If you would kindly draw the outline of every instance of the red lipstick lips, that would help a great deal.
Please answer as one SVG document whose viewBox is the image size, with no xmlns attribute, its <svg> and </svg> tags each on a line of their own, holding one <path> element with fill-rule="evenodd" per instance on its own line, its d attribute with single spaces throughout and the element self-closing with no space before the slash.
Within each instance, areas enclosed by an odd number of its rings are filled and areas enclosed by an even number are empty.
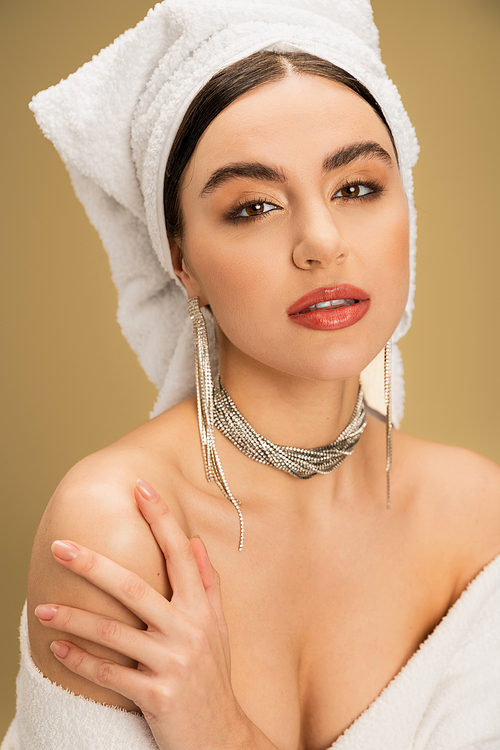
<svg viewBox="0 0 500 750">
<path fill-rule="evenodd" d="M 314 290 L 305 295 L 291 305 L 287 312 L 291 321 L 305 327 L 317 330 L 335 330 L 348 327 L 359 321 L 367 313 L 370 303 L 369 296 L 363 290 L 347 284 L 340 284 L 334 287 L 322 288 Z M 330 307 L 327 302 L 333 303 Z"/>
</svg>

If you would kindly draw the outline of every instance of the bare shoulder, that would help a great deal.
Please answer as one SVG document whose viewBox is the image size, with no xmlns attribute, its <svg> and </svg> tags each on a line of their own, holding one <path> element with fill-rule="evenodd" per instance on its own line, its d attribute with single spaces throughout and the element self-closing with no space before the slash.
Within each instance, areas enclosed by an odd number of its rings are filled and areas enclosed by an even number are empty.
<svg viewBox="0 0 500 750">
<path fill-rule="evenodd" d="M 412 457 L 421 464 L 421 468 L 425 470 L 423 476 L 434 481 L 460 485 L 462 482 L 487 484 L 492 489 L 498 489 L 500 485 L 500 466 L 489 459 L 465 448 L 442 444 L 426 440 L 401 432 L 396 432 L 404 456 L 408 459 Z"/>
<path fill-rule="evenodd" d="M 171 595 L 162 554 L 147 524 L 138 510 L 134 497 L 134 486 L 138 478 L 145 479 L 154 486 L 168 505 L 183 528 L 189 533 L 176 485 L 177 460 L 176 453 L 182 443 L 178 433 L 185 420 L 177 409 L 141 426 L 114 444 L 85 458 L 72 468 L 60 483 L 47 507 L 35 538 L 28 582 L 28 625 L 33 659 L 45 676 L 76 693 L 106 704 L 137 710 L 130 701 L 108 690 L 101 688 L 66 670 L 54 657 L 49 648 L 51 641 L 66 637 L 57 631 L 43 627 L 34 615 L 35 606 L 44 603 L 63 603 L 117 618 L 139 627 L 141 623 L 116 600 L 56 563 L 49 548 L 54 540 L 63 539 L 75 541 L 111 558 L 124 567 L 135 572 L 166 596 Z M 75 638 L 75 643 L 92 652 L 132 666 L 131 662 L 111 651 Z"/>
<path fill-rule="evenodd" d="M 443 550 L 454 549 L 457 563 L 457 593 L 461 591 L 485 565 L 500 554 L 500 465 L 467 449 L 426 441 L 398 432 L 403 467 L 411 479 L 418 499 L 417 504 L 429 522 L 441 535 Z"/>
<path fill-rule="evenodd" d="M 500 509 L 500 466 L 489 459 L 465 448 L 446 445 L 424 440 L 402 433 L 398 433 L 403 455 L 407 463 L 413 470 L 417 470 L 424 486 L 428 489 L 434 487 L 451 499 L 456 507 L 469 503 L 480 506 L 480 499 L 490 506 L 492 510 Z"/>
</svg>

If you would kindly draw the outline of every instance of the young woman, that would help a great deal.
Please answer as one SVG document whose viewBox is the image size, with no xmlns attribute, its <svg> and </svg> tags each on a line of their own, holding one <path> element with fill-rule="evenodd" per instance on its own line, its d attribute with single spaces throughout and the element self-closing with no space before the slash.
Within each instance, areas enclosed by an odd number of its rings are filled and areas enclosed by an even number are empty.
<svg viewBox="0 0 500 750">
<path fill-rule="evenodd" d="M 18 714 L 4 747 L 156 747 L 171 750 L 226 748 L 282 749 L 479 747 L 500 740 L 499 640 L 495 630 L 500 618 L 500 471 L 492 462 L 459 449 L 428 443 L 394 431 L 377 416 L 383 384 L 377 365 L 380 353 L 395 354 L 395 416 L 401 411 L 399 363 L 392 342 L 408 329 L 413 293 L 414 227 L 410 169 L 417 154 L 413 131 L 374 50 L 374 30 L 367 2 L 322 4 L 314 12 L 294 6 L 252 7 L 250 21 L 240 22 L 245 5 L 161 3 L 144 22 L 67 81 L 34 101 L 35 114 L 67 163 L 77 191 L 108 248 L 122 300 L 122 323 L 147 368 L 161 370 L 162 387 L 156 417 L 108 448 L 83 460 L 63 479 L 47 509 L 35 542 L 28 593 L 29 652 L 21 669 Z M 213 395 L 200 307 L 217 331 L 220 376 Z M 199 397 L 181 398 L 191 388 L 187 299 L 195 336 Z M 214 448 L 212 411 L 217 429 Z"/>
</svg>

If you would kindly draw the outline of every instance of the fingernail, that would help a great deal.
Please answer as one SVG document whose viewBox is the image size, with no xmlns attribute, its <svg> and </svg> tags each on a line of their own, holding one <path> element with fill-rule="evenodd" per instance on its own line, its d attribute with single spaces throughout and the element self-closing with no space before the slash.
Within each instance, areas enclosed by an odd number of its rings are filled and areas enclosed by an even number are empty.
<svg viewBox="0 0 500 750">
<path fill-rule="evenodd" d="M 136 482 L 136 486 L 141 496 L 145 499 L 150 501 L 154 501 L 158 498 L 158 494 L 150 484 L 144 480 L 138 479 Z"/>
<path fill-rule="evenodd" d="M 35 610 L 35 614 L 39 619 L 49 621 L 54 617 L 58 610 L 57 606 L 49 605 L 38 605 Z"/>
<path fill-rule="evenodd" d="M 51 549 L 55 556 L 59 558 L 64 561 L 70 561 L 74 560 L 79 553 L 79 550 L 72 544 L 68 542 L 57 540 L 52 545 Z"/>
<path fill-rule="evenodd" d="M 68 654 L 70 649 L 68 645 L 62 642 L 55 641 L 50 644 L 50 649 L 57 657 L 61 658 L 65 658 Z"/>
</svg>

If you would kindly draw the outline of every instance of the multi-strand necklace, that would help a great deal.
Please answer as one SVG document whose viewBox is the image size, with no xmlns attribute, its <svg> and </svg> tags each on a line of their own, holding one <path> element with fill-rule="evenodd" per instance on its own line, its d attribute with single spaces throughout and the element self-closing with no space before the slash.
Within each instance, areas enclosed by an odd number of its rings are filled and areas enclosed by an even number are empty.
<svg viewBox="0 0 500 750">
<path fill-rule="evenodd" d="M 351 455 L 366 425 L 366 415 L 363 391 L 360 384 L 356 403 L 350 421 L 338 438 L 328 445 L 307 449 L 278 445 L 256 432 L 239 411 L 224 387 L 218 375 L 213 387 L 213 425 L 241 451 L 248 457 L 263 464 L 272 466 L 297 478 L 306 479 L 318 474 L 328 474 L 337 468 L 347 456 Z M 214 444 L 212 452 L 215 456 L 215 470 L 211 474 L 224 495 L 231 501 L 237 510 L 240 522 L 240 540 L 239 549 L 243 549 L 244 537 L 244 521 L 239 502 L 233 495 L 226 481 Z"/>
<path fill-rule="evenodd" d="M 349 423 L 338 437 L 331 443 L 324 446 L 308 449 L 277 445 L 258 433 L 248 422 L 239 411 L 226 390 L 218 376 L 214 384 L 214 424 L 217 429 L 248 457 L 263 464 L 269 465 L 286 472 L 297 478 L 307 479 L 317 474 L 328 474 L 337 468 L 347 456 L 351 455 L 366 425 L 366 415 L 363 392 L 360 384 L 356 403 Z"/>
<path fill-rule="evenodd" d="M 222 493 L 234 506 L 238 514 L 240 525 L 239 551 L 244 547 L 244 521 L 240 502 L 233 494 L 226 479 L 218 454 L 215 439 L 215 427 L 247 456 L 263 464 L 269 465 L 302 479 L 307 479 L 319 473 L 326 474 L 336 469 L 347 456 L 351 455 L 366 425 L 364 394 L 360 384 L 355 406 L 348 424 L 336 440 L 325 446 L 309 449 L 278 445 L 256 432 L 239 411 L 227 392 L 218 375 L 213 385 L 205 320 L 200 310 L 198 297 L 194 297 L 188 300 L 188 310 L 192 321 L 195 350 L 195 374 L 197 397 L 197 412 L 203 461 L 208 482 L 215 481 Z M 387 379 L 386 395 L 390 394 L 390 379 Z M 389 477 L 390 462 L 388 457 L 387 472 Z"/>
</svg>

